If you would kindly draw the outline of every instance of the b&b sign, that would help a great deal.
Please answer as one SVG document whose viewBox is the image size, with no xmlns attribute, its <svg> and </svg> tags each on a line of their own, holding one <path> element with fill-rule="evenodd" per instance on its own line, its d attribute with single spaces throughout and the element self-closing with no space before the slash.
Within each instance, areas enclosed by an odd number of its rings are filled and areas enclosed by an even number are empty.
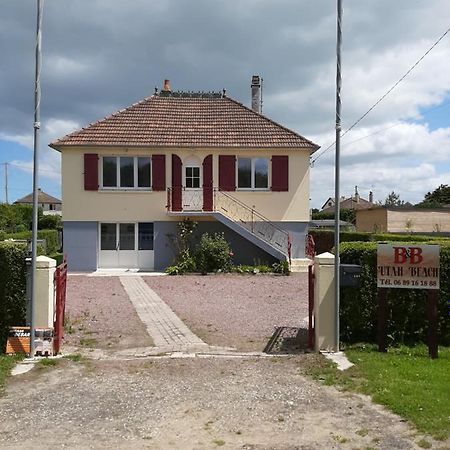
<svg viewBox="0 0 450 450">
<path fill-rule="evenodd" d="M 406 244 L 378 244 L 377 249 L 377 287 L 382 288 L 434 289 L 439 289 L 439 273 L 440 269 L 439 256 L 439 245 L 417 245 L 413 244 L 409 246 Z"/>
</svg>

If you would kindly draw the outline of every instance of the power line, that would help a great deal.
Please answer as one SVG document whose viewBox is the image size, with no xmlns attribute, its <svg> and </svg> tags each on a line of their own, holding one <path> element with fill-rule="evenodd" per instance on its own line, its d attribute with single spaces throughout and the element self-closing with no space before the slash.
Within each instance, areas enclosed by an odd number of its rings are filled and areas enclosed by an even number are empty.
<svg viewBox="0 0 450 450">
<path fill-rule="evenodd" d="M 419 65 L 422 61 L 444 38 L 450 31 L 449 27 L 432 45 L 410 68 L 394 85 L 390 88 L 361 116 L 345 131 L 340 135 L 343 137 L 365 118 L 368 114 L 380 104 L 401 82 Z M 331 148 L 335 145 L 336 141 L 335 141 L 313 159 L 311 163 L 312 165 Z"/>
<path fill-rule="evenodd" d="M 13 167 L 15 167 L 24 170 L 24 169 L 32 171 L 32 169 L 31 167 L 21 166 L 21 165 L 9 162 L 3 162 L 5 163 L 0 163 L 0 165 L 7 164 Z M 55 174 L 59 174 L 62 173 L 55 170 L 51 170 L 39 168 L 39 172 L 45 172 Z"/>
</svg>

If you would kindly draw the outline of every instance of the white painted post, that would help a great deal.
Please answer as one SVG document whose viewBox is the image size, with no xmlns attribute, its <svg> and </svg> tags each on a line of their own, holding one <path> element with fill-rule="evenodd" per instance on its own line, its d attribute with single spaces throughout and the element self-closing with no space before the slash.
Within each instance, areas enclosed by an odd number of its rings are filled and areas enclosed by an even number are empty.
<svg viewBox="0 0 450 450">
<path fill-rule="evenodd" d="M 334 352 L 338 351 L 336 337 L 336 313 L 335 290 L 335 270 L 334 272 L 335 256 L 327 252 L 318 255 L 314 258 L 315 272 L 314 307 L 315 346 L 316 351 L 330 351 Z"/>
<path fill-rule="evenodd" d="M 56 260 L 43 256 L 38 256 L 36 259 L 36 292 L 35 315 L 35 328 L 53 328 L 54 324 L 54 276 L 56 268 Z"/>
</svg>

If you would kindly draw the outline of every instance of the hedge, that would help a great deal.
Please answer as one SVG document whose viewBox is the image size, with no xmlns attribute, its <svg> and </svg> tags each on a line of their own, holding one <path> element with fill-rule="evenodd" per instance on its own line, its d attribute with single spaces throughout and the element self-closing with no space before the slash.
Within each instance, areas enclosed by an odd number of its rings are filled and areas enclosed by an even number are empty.
<svg viewBox="0 0 450 450">
<path fill-rule="evenodd" d="M 347 242 L 340 245 L 340 255 L 341 263 L 362 264 L 362 271 L 359 288 L 341 287 L 340 308 L 340 326 L 341 338 L 345 343 L 366 342 L 377 342 L 377 300 L 376 271 L 376 252 L 377 246 L 375 242 Z M 399 343 L 412 344 L 420 342 L 426 342 L 427 330 L 426 291 L 409 289 L 389 289 L 388 300 L 390 312 L 388 323 L 388 336 L 392 343 Z M 440 259 L 441 269 L 440 276 L 439 307 L 439 344 L 444 345 L 450 345 L 450 316 L 448 311 L 450 294 L 450 241 L 441 241 Z"/>
<path fill-rule="evenodd" d="M 49 255 L 56 253 L 60 250 L 59 240 L 58 235 L 58 230 L 38 230 L 38 239 L 46 239 L 46 254 Z M 32 235 L 31 231 L 23 231 L 25 232 L 14 233 L 3 235 L 2 234 L 1 238 L 6 239 L 13 239 L 24 240 L 31 239 Z"/>
<path fill-rule="evenodd" d="M 439 236 L 410 235 L 381 233 L 355 232 L 340 232 L 340 242 L 345 242 L 358 241 L 362 242 L 373 241 L 391 241 L 414 242 L 428 242 L 433 240 L 446 241 L 450 242 L 450 239 Z M 334 246 L 334 230 L 309 229 L 309 233 L 313 238 L 315 242 L 315 246 L 316 254 L 320 254 L 326 252 L 331 252 Z"/>
<path fill-rule="evenodd" d="M 10 326 L 21 326 L 25 325 L 26 309 L 26 266 L 25 259 L 27 255 L 27 250 L 25 245 L 20 245 L 4 242 L 0 242 L 0 353 L 4 352 L 8 328 Z"/>
</svg>

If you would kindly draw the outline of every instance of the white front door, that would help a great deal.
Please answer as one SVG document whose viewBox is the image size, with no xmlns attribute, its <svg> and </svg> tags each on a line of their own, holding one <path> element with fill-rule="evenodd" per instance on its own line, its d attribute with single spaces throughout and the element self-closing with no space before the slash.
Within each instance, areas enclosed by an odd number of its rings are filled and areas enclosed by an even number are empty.
<svg viewBox="0 0 450 450">
<path fill-rule="evenodd" d="M 153 234 L 153 223 L 129 223 L 100 223 L 99 258 L 98 264 L 99 268 L 108 268 L 153 269 L 154 265 Z"/>
<path fill-rule="evenodd" d="M 203 191 L 201 185 L 201 165 L 186 165 L 184 169 L 184 180 L 183 203 L 183 210 L 192 211 L 202 211 L 203 207 Z"/>
</svg>

